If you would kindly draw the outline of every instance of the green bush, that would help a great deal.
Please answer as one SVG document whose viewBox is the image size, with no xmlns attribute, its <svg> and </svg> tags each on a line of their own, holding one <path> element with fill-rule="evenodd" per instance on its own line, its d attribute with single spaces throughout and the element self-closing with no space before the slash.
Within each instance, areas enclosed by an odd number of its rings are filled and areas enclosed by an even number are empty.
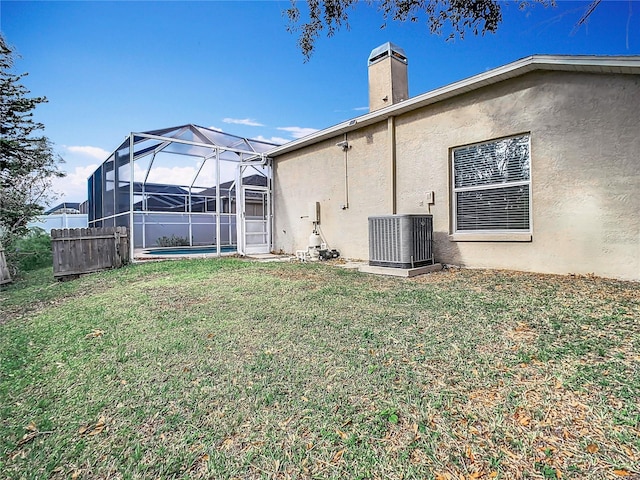
<svg viewBox="0 0 640 480">
<path fill-rule="evenodd" d="M 52 252 L 51 237 L 42 228 L 34 227 L 25 236 L 16 240 L 6 251 L 8 263 L 15 265 L 19 271 L 30 271 L 45 267 L 52 266 Z"/>
<path fill-rule="evenodd" d="M 156 242 L 158 246 L 163 247 L 189 246 L 189 241 L 187 238 L 174 235 L 171 235 L 171 237 L 164 236 L 157 239 Z"/>
</svg>

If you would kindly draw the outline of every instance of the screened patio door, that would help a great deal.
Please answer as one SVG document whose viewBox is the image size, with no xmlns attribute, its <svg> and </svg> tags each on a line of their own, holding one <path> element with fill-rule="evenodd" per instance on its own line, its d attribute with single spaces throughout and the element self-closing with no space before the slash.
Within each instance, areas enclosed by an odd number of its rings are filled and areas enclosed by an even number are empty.
<svg viewBox="0 0 640 480">
<path fill-rule="evenodd" d="M 268 187 L 250 186 L 243 186 L 239 189 L 241 198 L 238 203 L 241 207 L 240 217 L 238 222 L 241 232 L 238 232 L 238 252 L 242 254 L 256 254 L 269 253 L 271 249 L 270 194 Z"/>
</svg>

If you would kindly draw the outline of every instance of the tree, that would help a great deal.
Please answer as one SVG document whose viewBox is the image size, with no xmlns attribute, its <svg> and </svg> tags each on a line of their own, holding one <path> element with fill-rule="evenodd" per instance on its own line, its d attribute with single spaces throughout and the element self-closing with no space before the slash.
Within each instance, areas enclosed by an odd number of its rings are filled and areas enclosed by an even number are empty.
<svg viewBox="0 0 640 480">
<path fill-rule="evenodd" d="M 21 82 L 27 73 L 17 75 L 11 72 L 14 65 L 13 49 L 7 45 L 4 37 L 0 34 L 0 242 L 9 250 L 14 241 L 27 232 L 27 223 L 43 211 L 42 205 L 51 199 L 50 192 L 52 178 L 64 176 L 58 167 L 63 160 L 54 153 L 52 144 L 49 139 L 40 133 L 45 127 L 33 119 L 33 111 L 38 105 L 47 101 L 46 97 L 28 97 L 29 91 Z"/>
<path fill-rule="evenodd" d="M 425 17 L 430 33 L 440 35 L 448 31 L 447 39 L 463 38 L 468 31 L 477 36 L 496 32 L 502 20 L 502 8 L 505 3 L 498 0 L 366 0 L 369 5 L 375 5 L 382 14 L 383 20 L 382 29 L 388 21 L 417 22 Z M 292 33 L 299 33 L 298 45 L 307 61 L 314 51 L 315 42 L 324 29 L 329 38 L 342 27 L 349 28 L 349 12 L 362 2 L 358 0 L 309 0 L 305 2 L 309 10 L 308 19 L 304 20 L 295 0 L 291 0 L 291 6 L 285 12 L 289 22 L 287 30 Z M 516 2 L 521 10 L 537 3 L 546 6 L 555 6 L 555 0 L 520 0 Z M 583 24 L 599 4 L 601 0 L 594 0 L 589 5 L 575 28 Z"/>
</svg>

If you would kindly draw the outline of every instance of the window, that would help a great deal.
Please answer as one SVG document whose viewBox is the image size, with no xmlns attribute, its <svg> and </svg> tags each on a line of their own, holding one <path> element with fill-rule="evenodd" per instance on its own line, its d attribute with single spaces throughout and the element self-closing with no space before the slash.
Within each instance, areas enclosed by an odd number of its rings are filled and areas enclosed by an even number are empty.
<svg viewBox="0 0 640 480">
<path fill-rule="evenodd" d="M 454 233 L 526 233 L 530 231 L 530 139 L 528 134 L 455 148 L 452 153 L 453 183 L 453 203 Z"/>
</svg>

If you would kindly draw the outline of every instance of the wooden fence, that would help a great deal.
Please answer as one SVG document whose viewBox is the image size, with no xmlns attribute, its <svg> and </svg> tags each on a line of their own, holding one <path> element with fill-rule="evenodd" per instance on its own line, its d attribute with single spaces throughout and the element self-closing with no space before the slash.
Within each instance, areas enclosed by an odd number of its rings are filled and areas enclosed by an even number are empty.
<svg viewBox="0 0 640 480">
<path fill-rule="evenodd" d="M 12 282 L 4 253 L 4 248 L 0 247 L 0 285 Z"/>
<path fill-rule="evenodd" d="M 54 277 L 58 278 L 75 276 L 107 269 L 119 268 L 129 262 L 129 240 L 126 227 L 106 227 L 99 228 L 55 229 L 51 230 Z"/>
</svg>

